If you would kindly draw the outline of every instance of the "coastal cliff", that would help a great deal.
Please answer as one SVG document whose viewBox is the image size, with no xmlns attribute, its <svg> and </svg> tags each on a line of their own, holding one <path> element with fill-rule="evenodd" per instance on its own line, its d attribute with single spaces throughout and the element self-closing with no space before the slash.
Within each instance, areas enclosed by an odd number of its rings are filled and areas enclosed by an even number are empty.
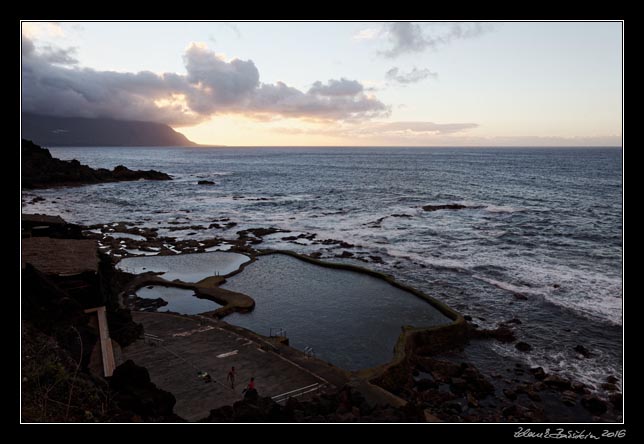
<svg viewBox="0 0 644 444">
<path fill-rule="evenodd" d="M 47 146 L 81 146 L 85 147 L 126 146 L 171 146 L 188 147 L 197 145 L 182 134 L 176 131 L 167 125 L 153 122 L 119 120 L 103 118 L 62 117 L 42 115 L 31 113 L 22 113 L 22 137 Z"/>
</svg>

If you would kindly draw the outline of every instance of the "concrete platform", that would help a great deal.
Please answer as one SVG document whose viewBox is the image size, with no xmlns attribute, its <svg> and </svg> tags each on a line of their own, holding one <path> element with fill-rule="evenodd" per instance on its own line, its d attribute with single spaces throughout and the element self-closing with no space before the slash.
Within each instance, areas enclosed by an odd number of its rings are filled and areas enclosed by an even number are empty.
<svg viewBox="0 0 644 444">
<path fill-rule="evenodd" d="M 325 383 L 326 380 L 292 361 L 270 350 L 268 344 L 251 334 L 240 334 L 223 322 L 202 317 L 191 317 L 165 313 L 132 312 L 133 319 L 144 325 L 145 334 L 157 336 L 161 341 L 151 339 L 139 340 L 122 350 L 123 360 L 131 359 L 137 364 L 148 368 L 152 382 L 159 387 L 172 393 L 176 398 L 175 413 L 189 421 L 194 421 L 206 417 L 211 409 L 230 404 L 242 399 L 242 392 L 251 377 L 255 378 L 256 388 L 260 396 L 273 396 L 316 383 Z M 231 366 L 235 366 L 237 374 L 235 388 L 226 383 L 227 374 Z M 210 374 L 212 382 L 207 383 L 197 375 L 201 370 Z"/>
<path fill-rule="evenodd" d="M 98 248 L 96 240 L 59 239 L 46 237 L 22 238 L 22 253 L 21 258 L 23 270 L 26 263 L 30 263 L 39 270 L 47 274 L 63 276 L 78 275 L 86 272 L 97 273 L 99 267 Z"/>
</svg>

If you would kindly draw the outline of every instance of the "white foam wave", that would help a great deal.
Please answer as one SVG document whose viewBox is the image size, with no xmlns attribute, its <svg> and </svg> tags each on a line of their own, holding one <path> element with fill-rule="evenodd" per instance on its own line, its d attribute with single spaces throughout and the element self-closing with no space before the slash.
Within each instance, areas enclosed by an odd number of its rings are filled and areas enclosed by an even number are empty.
<svg viewBox="0 0 644 444">
<path fill-rule="evenodd" d="M 121 238 L 126 238 L 139 241 L 145 241 L 146 237 L 139 235 L 127 233 L 115 232 L 109 232 L 111 233 L 105 233 L 103 237 Z"/>
<path fill-rule="evenodd" d="M 234 174 L 233 172 L 221 171 L 222 172 L 212 171 L 214 172 L 209 172 L 205 173 L 195 174 L 195 177 L 200 178 L 206 178 L 210 176 L 229 176 Z"/>
<path fill-rule="evenodd" d="M 385 250 L 388 255 L 393 257 L 407 259 L 419 263 L 427 265 L 463 271 L 469 268 L 461 261 L 452 259 L 440 258 L 424 255 L 408 251 L 400 250 L 393 248 L 386 248 Z"/>
<path fill-rule="evenodd" d="M 576 359 L 573 353 L 567 353 L 562 351 L 554 352 L 551 347 L 545 348 L 534 345 L 530 353 L 519 352 L 514 345 L 501 343 L 495 341 L 488 344 L 499 355 L 527 363 L 531 367 L 542 367 L 546 373 L 555 373 L 587 385 L 595 391 L 601 391 L 601 386 L 608 374 L 618 376 L 622 373 L 620 368 L 610 364 L 601 350 L 593 350 L 594 356 L 586 359 Z"/>
<path fill-rule="evenodd" d="M 204 249 L 205 252 L 222 251 L 227 251 L 231 249 L 233 245 L 225 243 L 215 246 L 209 247 Z"/>
<path fill-rule="evenodd" d="M 473 277 L 505 290 L 515 293 L 540 296 L 552 304 L 560 306 L 590 318 L 606 321 L 616 325 L 622 325 L 622 283 L 619 277 L 604 276 L 595 272 L 576 269 L 564 266 L 537 264 L 518 259 L 511 263 L 497 261 L 494 265 L 504 266 L 508 271 L 508 280 L 524 282 L 528 285 L 523 285 L 491 278 L 474 273 Z"/>
<path fill-rule="evenodd" d="M 149 256 L 156 255 L 159 253 L 157 252 L 153 252 L 145 251 L 137 249 L 123 249 L 130 254 L 134 255 L 138 255 Z"/>
<path fill-rule="evenodd" d="M 498 288 L 509 291 L 513 293 L 541 295 L 545 294 L 543 290 L 533 288 L 524 286 L 516 285 L 506 282 L 500 281 L 486 277 L 476 274 L 471 277 L 486 282 Z"/>
<path fill-rule="evenodd" d="M 509 206 L 488 205 L 484 207 L 484 210 L 493 213 L 512 213 L 525 211 L 525 209 L 520 208 L 516 208 Z"/>
</svg>

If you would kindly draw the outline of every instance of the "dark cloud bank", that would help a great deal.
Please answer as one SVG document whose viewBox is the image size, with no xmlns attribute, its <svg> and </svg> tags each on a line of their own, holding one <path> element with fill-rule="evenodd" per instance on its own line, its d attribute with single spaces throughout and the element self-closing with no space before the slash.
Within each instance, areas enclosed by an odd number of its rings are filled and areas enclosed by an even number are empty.
<svg viewBox="0 0 644 444">
<path fill-rule="evenodd" d="M 272 84 L 261 83 L 259 71 L 252 60 L 224 61 L 203 45 L 193 44 L 184 53 L 185 74 L 168 73 L 158 74 L 148 71 L 133 73 L 102 71 L 79 67 L 73 50 L 64 50 L 47 47 L 36 47 L 32 41 L 22 36 L 22 111 L 64 117 L 95 117 L 158 122 L 176 126 L 197 124 L 218 113 L 241 113 L 258 117 L 277 116 L 324 120 L 357 120 L 389 116 L 390 109 L 376 98 L 365 94 L 363 85 L 352 79 L 329 80 L 326 84 L 318 81 L 306 92 L 279 82 Z"/>
</svg>

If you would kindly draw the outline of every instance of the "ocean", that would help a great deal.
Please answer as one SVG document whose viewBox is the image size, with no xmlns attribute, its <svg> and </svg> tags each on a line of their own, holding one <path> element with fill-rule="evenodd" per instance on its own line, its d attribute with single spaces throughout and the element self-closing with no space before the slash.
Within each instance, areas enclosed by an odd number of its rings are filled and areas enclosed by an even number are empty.
<svg viewBox="0 0 644 444">
<path fill-rule="evenodd" d="M 160 228 L 158 234 L 197 239 L 218 236 L 235 240 L 240 229 L 274 226 L 292 232 L 271 234 L 257 248 L 283 248 L 305 253 L 322 252 L 322 259 L 357 264 L 393 275 L 397 279 L 445 302 L 483 328 L 493 328 L 500 322 L 518 318 L 521 322 L 516 328 L 518 339 L 533 346 L 529 354 L 518 351 L 513 345 L 490 341 L 486 346 L 497 356 L 517 359 L 598 387 L 609 374 L 621 379 L 623 334 L 623 190 L 621 149 L 609 148 L 228 148 L 51 148 L 53 157 L 76 160 L 95 168 L 112 168 L 121 163 L 131 169 L 154 169 L 173 175 L 174 181 L 137 181 L 23 192 L 22 211 L 61 215 L 66 221 L 88 225 L 121 221 L 148 227 L 173 227 L 175 231 Z M 334 239 L 348 244 L 317 244 L 306 238 L 288 241 L 281 238 L 302 233 L 315 234 L 317 240 Z M 233 228 L 194 230 L 189 227 L 199 225 L 206 227 L 221 217 L 239 224 Z M 467 208 L 424 211 L 423 205 L 460 204 Z M 573 348 L 582 345 L 593 354 L 583 359 Z M 197 185 L 197 180 L 213 180 L 214 185 Z M 343 251 L 353 253 L 353 258 L 338 258 Z M 34 196 L 46 199 L 29 204 Z"/>
</svg>

